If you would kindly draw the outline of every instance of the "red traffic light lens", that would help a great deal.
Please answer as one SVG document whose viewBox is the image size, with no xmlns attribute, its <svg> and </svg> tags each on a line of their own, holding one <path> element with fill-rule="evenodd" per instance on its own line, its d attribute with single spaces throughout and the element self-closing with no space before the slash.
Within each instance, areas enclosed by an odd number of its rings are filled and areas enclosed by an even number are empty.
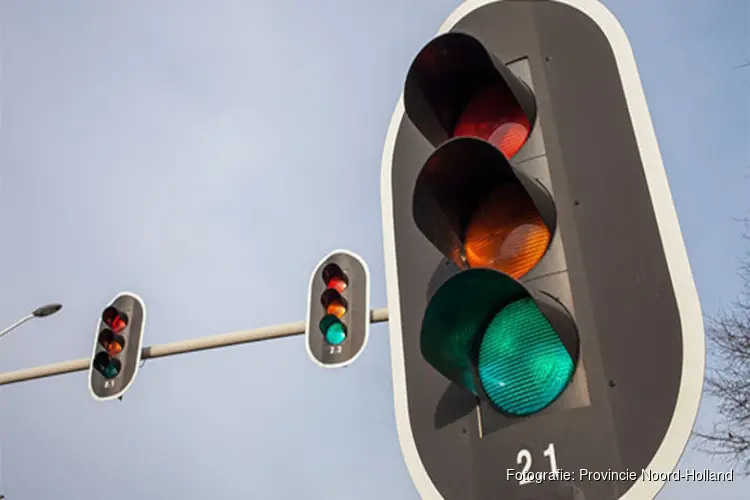
<svg viewBox="0 0 750 500">
<path fill-rule="evenodd" d="M 115 333 L 119 333 L 127 327 L 128 321 L 128 316 L 119 311 L 115 307 L 111 306 L 105 309 L 102 314 L 102 319 L 107 326 Z"/>
<path fill-rule="evenodd" d="M 462 111 L 454 129 L 454 136 L 462 136 L 477 137 L 488 141 L 500 150 L 509 159 L 513 157 L 525 143 L 530 135 L 531 125 L 525 113 L 511 93 L 503 86 L 491 86 L 483 89 L 471 100 Z"/>
<path fill-rule="evenodd" d="M 327 286 L 329 289 L 333 289 L 341 293 L 346 289 L 348 284 L 343 278 L 338 276 L 335 276 L 328 280 Z"/>
<path fill-rule="evenodd" d="M 322 272 L 322 278 L 328 289 L 333 289 L 340 293 L 342 293 L 348 286 L 348 280 L 346 275 L 338 265 L 334 263 L 331 263 L 324 268 Z"/>
</svg>

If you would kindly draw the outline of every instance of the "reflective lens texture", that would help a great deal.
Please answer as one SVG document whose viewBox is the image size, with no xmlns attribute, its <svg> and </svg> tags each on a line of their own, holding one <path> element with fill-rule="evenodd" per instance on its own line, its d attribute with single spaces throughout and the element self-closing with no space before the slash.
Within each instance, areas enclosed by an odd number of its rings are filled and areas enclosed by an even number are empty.
<svg viewBox="0 0 750 500">
<path fill-rule="evenodd" d="M 516 279 L 522 277 L 535 267 L 547 251 L 551 238 L 551 234 L 534 203 L 520 183 L 510 183 L 502 185 L 484 199 L 472 217 L 467 227 L 464 243 L 464 250 L 469 267 L 484 267 L 499 270 Z"/>
<path fill-rule="evenodd" d="M 501 410 L 511 415 L 521 416 L 538 412 L 550 404 L 563 392 L 574 372 L 573 360 L 557 334 L 531 298 L 527 297 L 507 305 L 491 321 L 480 344 L 478 364 L 479 379 L 487 396 Z"/>
<path fill-rule="evenodd" d="M 523 146 L 530 135 L 531 125 L 523 110 L 517 103 L 512 95 L 504 86 L 492 86 L 484 89 L 475 96 L 462 111 L 454 130 L 454 136 L 468 136 L 481 138 L 489 142 L 499 149 L 510 160 Z"/>
</svg>

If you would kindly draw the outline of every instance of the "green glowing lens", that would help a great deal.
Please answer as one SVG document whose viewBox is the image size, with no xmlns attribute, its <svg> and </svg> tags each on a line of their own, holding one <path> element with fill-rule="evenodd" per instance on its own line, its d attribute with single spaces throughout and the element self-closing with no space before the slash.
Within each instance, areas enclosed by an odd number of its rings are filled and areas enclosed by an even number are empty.
<svg viewBox="0 0 750 500">
<path fill-rule="evenodd" d="M 325 334 L 326 340 L 329 344 L 336 345 L 341 344 L 346 338 L 346 334 L 345 330 L 343 326 L 340 322 L 336 322 L 331 325 L 327 330 Z"/>
<path fill-rule="evenodd" d="M 494 270 L 477 268 L 464 271 L 452 277 L 442 285 L 431 299 L 425 314 L 420 335 L 420 347 L 425 360 L 438 371 L 453 382 L 477 395 L 474 370 L 475 358 L 475 340 L 483 328 L 489 315 L 496 310 L 499 303 L 507 302 L 524 291 L 515 280 Z"/>
<path fill-rule="evenodd" d="M 319 325 L 321 331 L 324 335 L 327 342 L 332 345 L 340 345 L 346 338 L 346 330 L 344 326 L 335 315 L 330 314 L 323 317 Z"/>
<path fill-rule="evenodd" d="M 119 369 L 114 364 L 110 363 L 105 369 L 103 374 L 105 378 L 109 379 L 113 378 L 118 375 L 119 371 Z"/>
<path fill-rule="evenodd" d="M 564 390 L 574 372 L 574 362 L 558 335 L 530 297 L 526 297 L 509 304 L 494 317 L 487 328 L 479 349 L 478 370 L 479 378 L 486 394 L 497 407 L 508 414 L 519 416 L 532 414 L 541 410 L 553 402 Z"/>
</svg>

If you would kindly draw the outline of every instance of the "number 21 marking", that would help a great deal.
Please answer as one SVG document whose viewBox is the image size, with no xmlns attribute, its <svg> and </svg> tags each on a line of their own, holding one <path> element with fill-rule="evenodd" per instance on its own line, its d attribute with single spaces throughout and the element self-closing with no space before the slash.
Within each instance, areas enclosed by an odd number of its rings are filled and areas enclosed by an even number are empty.
<svg viewBox="0 0 750 500">
<path fill-rule="evenodd" d="M 529 474 L 532 464 L 532 455 L 530 451 L 526 449 L 521 449 L 517 455 L 517 465 L 524 465 L 521 474 L 522 478 L 519 482 L 519 485 L 531 484 L 533 482 L 530 472 Z M 557 463 L 554 444 L 550 443 L 547 448 L 543 451 L 543 455 L 548 458 L 550 465 L 550 469 L 552 473 L 557 473 L 558 471 Z"/>
</svg>

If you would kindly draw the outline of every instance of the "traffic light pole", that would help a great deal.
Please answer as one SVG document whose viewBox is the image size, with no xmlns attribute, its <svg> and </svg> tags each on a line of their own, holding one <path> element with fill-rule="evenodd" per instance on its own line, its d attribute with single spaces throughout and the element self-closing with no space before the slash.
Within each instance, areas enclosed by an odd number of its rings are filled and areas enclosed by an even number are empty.
<svg viewBox="0 0 750 500">
<path fill-rule="evenodd" d="M 305 333 L 305 321 L 289 323 L 236 332 L 180 341 L 166 344 L 150 346 L 143 348 L 141 356 L 142 360 L 230 346 L 303 334 Z M 73 360 L 0 374 L 0 386 L 75 372 L 89 370 L 90 357 Z M 388 321 L 388 312 L 386 308 L 370 310 L 370 323 L 376 323 Z"/>
</svg>

